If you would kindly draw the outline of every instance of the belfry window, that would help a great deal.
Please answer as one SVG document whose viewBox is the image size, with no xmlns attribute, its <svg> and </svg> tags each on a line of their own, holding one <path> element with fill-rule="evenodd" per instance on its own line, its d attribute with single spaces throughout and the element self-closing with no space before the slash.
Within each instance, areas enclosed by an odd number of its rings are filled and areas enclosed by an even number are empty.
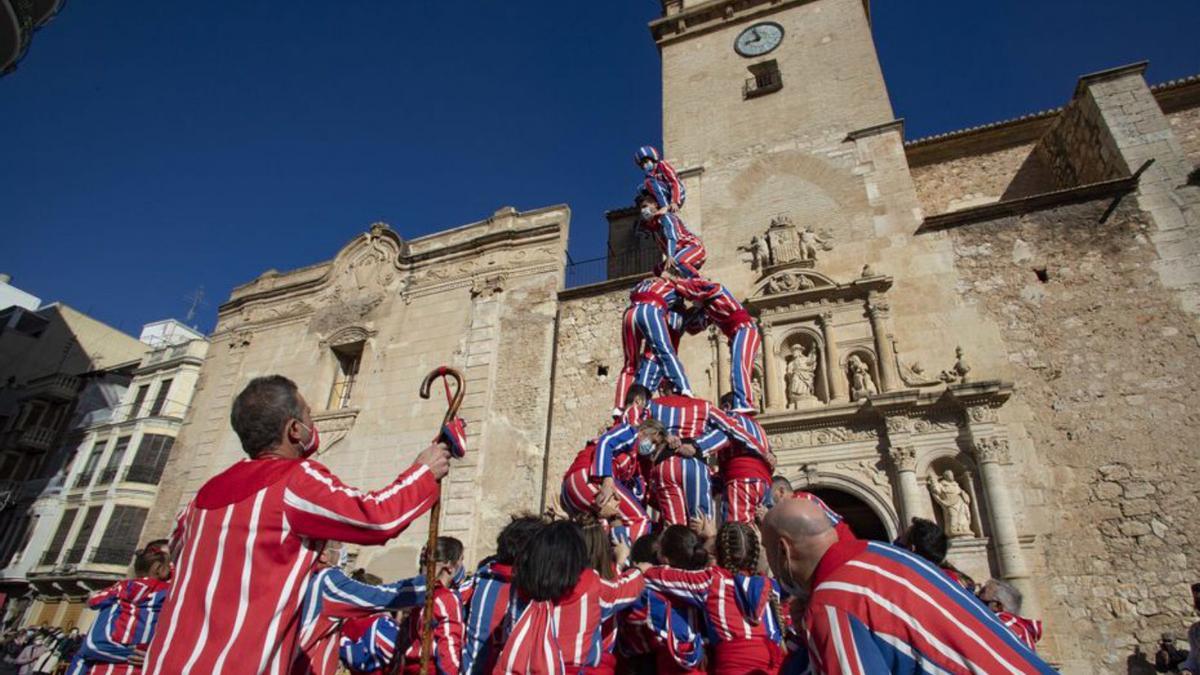
<svg viewBox="0 0 1200 675">
<path fill-rule="evenodd" d="M 744 83 L 743 94 L 744 98 L 748 99 L 772 93 L 782 88 L 782 81 L 778 63 L 775 59 L 750 65 L 748 69 L 751 75 Z"/>
<path fill-rule="evenodd" d="M 349 344 L 334 346 L 332 350 L 337 362 L 335 375 L 327 408 L 331 410 L 349 408 L 354 386 L 357 379 L 360 367 L 364 343 L 357 342 Z"/>
</svg>

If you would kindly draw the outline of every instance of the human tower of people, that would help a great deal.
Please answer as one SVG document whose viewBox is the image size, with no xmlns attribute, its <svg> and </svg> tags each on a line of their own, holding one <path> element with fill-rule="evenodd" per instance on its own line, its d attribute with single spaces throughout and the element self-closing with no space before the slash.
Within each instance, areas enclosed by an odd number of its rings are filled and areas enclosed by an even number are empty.
<svg viewBox="0 0 1200 675">
<path fill-rule="evenodd" d="M 461 541 L 441 536 L 422 555 L 435 563 L 433 575 L 385 583 L 360 570 L 351 576 L 341 569 L 342 542 L 377 546 L 399 535 L 439 499 L 439 481 L 449 472 L 448 438 L 440 437 L 388 486 L 370 493 L 347 486 L 312 457 L 321 443 L 308 406 L 292 381 L 277 375 L 253 379 L 234 401 L 230 422 L 248 456 L 205 483 L 179 516 L 172 538 L 138 551 L 134 577 L 93 599 L 100 613 L 71 666 L 71 673 L 320 673 L 471 673 L 1052 673 L 1032 649 L 1041 625 L 1019 618 L 1019 594 L 1004 582 L 989 582 L 981 601 L 943 562 L 947 538 L 935 524 L 917 520 L 896 545 L 860 540 L 822 500 L 772 475 L 776 460 L 756 416 L 749 375 L 760 344 L 755 321 L 727 288 L 701 274 L 707 251 L 678 215 L 687 195 L 675 171 L 649 146 L 634 156 L 645 175 L 636 199 L 642 227 L 652 234 L 662 253 L 662 262 L 633 288 L 622 322 L 623 360 L 608 428 L 584 446 L 562 478 L 561 505 L 567 516 L 516 514 L 498 536 L 495 552 L 466 575 Z M 694 395 L 677 353 L 680 336 L 716 325 L 730 341 L 732 381 L 719 406 Z M 424 650 L 425 605 L 432 608 L 432 647 Z"/>
</svg>

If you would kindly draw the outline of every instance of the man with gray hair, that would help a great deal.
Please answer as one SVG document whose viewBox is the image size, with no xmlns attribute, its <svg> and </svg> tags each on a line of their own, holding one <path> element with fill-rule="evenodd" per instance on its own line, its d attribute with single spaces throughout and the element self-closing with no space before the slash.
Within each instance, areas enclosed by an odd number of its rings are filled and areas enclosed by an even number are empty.
<svg viewBox="0 0 1200 675">
<path fill-rule="evenodd" d="M 839 536 L 825 512 L 813 500 L 785 499 L 769 512 L 763 522 L 763 545 L 775 577 L 790 595 L 810 598 L 802 621 L 808 632 L 808 649 L 813 672 L 870 675 L 923 671 L 1028 674 L 1055 671 L 1009 632 L 980 602 L 929 562 L 908 551 L 884 543 Z"/>
<path fill-rule="evenodd" d="M 1002 623 L 1027 646 L 1032 650 L 1036 650 L 1036 644 L 1042 637 L 1042 622 L 1020 616 L 1022 601 L 1022 593 L 1007 581 L 991 579 L 979 590 L 978 598 L 991 609 Z"/>
</svg>

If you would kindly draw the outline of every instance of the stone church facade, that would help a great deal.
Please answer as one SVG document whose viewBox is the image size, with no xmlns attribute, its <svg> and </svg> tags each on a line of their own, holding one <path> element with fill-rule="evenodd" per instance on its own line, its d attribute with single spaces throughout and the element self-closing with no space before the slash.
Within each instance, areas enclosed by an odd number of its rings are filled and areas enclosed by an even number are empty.
<svg viewBox="0 0 1200 675">
<path fill-rule="evenodd" d="M 892 538 L 913 515 L 936 519 L 954 533 L 950 560 L 977 579 L 1007 578 L 1026 593 L 1025 613 L 1047 621 L 1041 650 L 1068 672 L 1125 672 L 1137 644 L 1151 653 L 1159 634 L 1187 626 L 1190 582 L 1200 580 L 1200 464 L 1196 452 L 1200 286 L 1200 80 L 1147 85 L 1142 63 L 1081 77 L 1063 108 L 907 143 L 892 110 L 871 37 L 869 7 L 859 0 L 668 0 L 650 28 L 662 55 L 664 150 L 688 186 L 683 218 L 709 248 L 705 272 L 743 297 L 762 328 L 763 348 L 754 379 L 780 472 L 841 510 L 864 537 Z M 421 376 L 443 362 L 465 370 L 466 413 L 474 451 L 450 476 L 442 531 L 464 539 L 470 559 L 485 555 L 508 513 L 556 506 L 561 475 L 584 441 L 606 422 L 621 356 L 619 319 L 648 244 L 632 236 L 632 209 L 611 210 L 608 281 L 564 288 L 569 211 L 561 206 L 523 212 L 503 208 L 484 221 L 408 241 L 380 224 L 349 243 L 328 262 L 285 273 L 270 271 L 235 291 L 221 309 L 192 412 L 185 423 L 144 538 L 166 533 L 175 510 L 210 476 L 241 456 L 227 419 L 232 396 L 253 376 L 278 371 L 296 379 L 313 406 L 323 439 L 322 460 L 349 483 L 377 488 L 410 462 L 440 420 L 442 408 L 416 396 Z M 698 395 L 714 398 L 728 388 L 728 349 L 717 333 L 685 338 L 680 352 Z M 385 576 L 413 571 L 422 539 L 419 526 L 387 547 L 359 551 L 358 562 Z M 764 52 L 753 29 L 777 38 Z"/>
</svg>

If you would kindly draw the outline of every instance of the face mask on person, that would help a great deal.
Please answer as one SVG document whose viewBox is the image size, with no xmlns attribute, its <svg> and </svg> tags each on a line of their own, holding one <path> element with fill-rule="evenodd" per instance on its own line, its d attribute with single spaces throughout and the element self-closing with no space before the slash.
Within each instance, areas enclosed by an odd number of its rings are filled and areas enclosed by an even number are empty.
<svg viewBox="0 0 1200 675">
<path fill-rule="evenodd" d="M 655 452 L 656 448 L 655 444 L 651 439 L 645 438 L 640 438 L 638 445 L 638 449 L 639 455 L 643 456 L 643 457 L 651 455 Z"/>
<path fill-rule="evenodd" d="M 306 459 L 314 454 L 319 450 L 320 442 L 318 430 L 315 424 L 311 427 L 306 427 L 301 422 L 301 426 L 306 428 L 309 432 L 309 437 L 308 441 L 301 444 L 301 456 Z"/>
<path fill-rule="evenodd" d="M 464 566 L 460 564 L 457 567 L 455 572 L 452 577 L 450 584 L 451 587 L 456 587 L 464 581 L 466 575 Z"/>
<path fill-rule="evenodd" d="M 654 161 L 646 158 L 641 165 L 644 172 L 648 173 L 652 172 L 655 166 Z"/>
<path fill-rule="evenodd" d="M 796 598 L 805 598 L 809 595 L 807 589 L 796 582 L 793 577 L 789 566 L 789 562 L 786 549 L 783 548 L 781 543 L 780 558 L 782 568 L 777 578 L 781 588 L 790 596 Z"/>
<path fill-rule="evenodd" d="M 655 215 L 655 209 L 649 206 L 645 206 L 641 208 L 640 214 L 643 221 L 649 221 L 653 219 Z"/>
</svg>

